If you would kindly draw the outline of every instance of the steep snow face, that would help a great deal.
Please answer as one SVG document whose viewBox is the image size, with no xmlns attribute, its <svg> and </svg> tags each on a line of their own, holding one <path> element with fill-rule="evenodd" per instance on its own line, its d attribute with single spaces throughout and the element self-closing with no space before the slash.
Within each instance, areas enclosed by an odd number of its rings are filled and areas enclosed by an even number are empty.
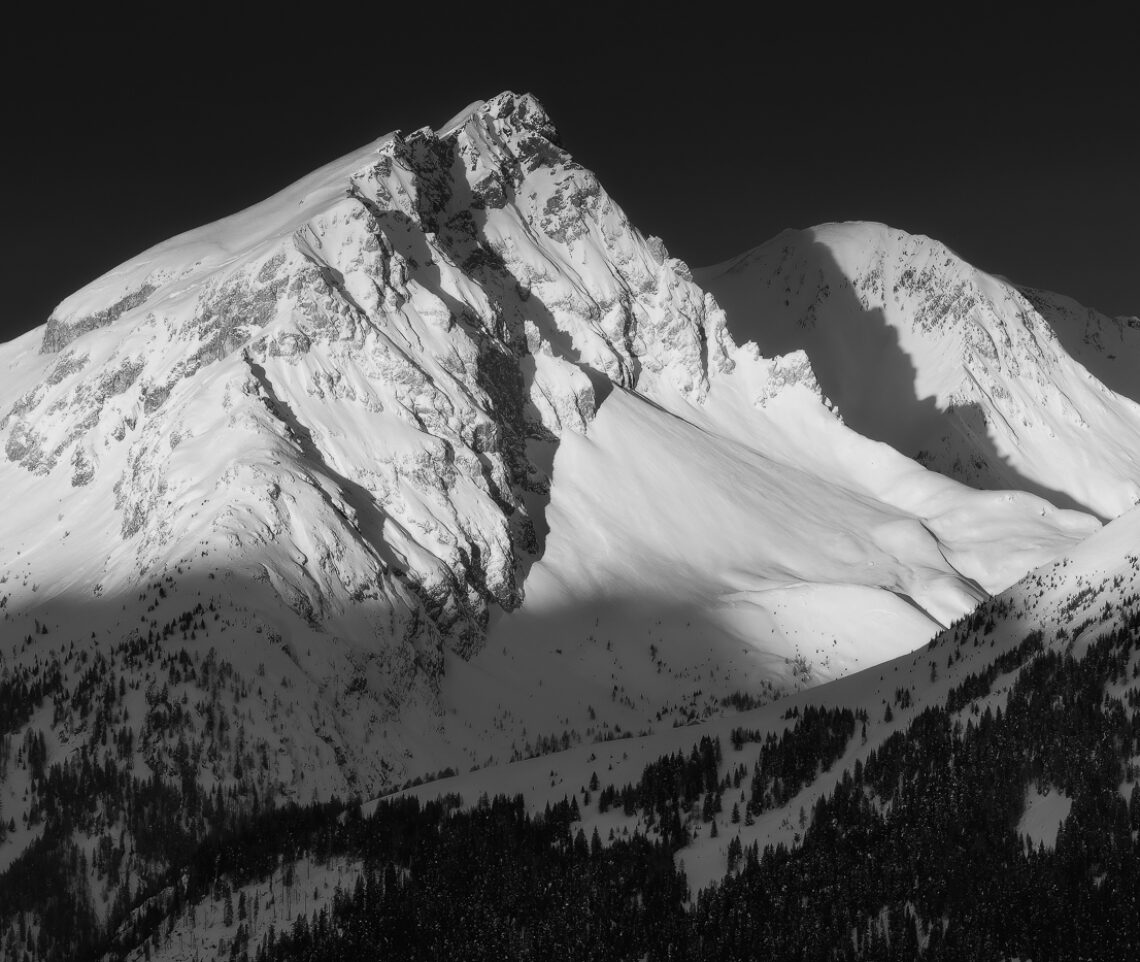
<svg viewBox="0 0 1140 962">
<path fill-rule="evenodd" d="M 1114 518 L 1140 500 L 1140 418 L 1133 364 L 1140 346 L 1135 327 L 1126 321 L 1106 318 L 1056 296 L 1025 290 L 971 267 L 940 243 L 875 224 L 847 223 L 785 233 L 739 258 L 695 274 L 726 311 L 736 340 L 754 340 L 766 355 L 806 349 L 822 389 L 850 426 L 943 473 L 977 487 L 1029 490 L 1062 505 Z"/>
<path fill-rule="evenodd" d="M 1067 353 L 1110 389 L 1140 404 L 1140 379 L 1135 375 L 1140 366 L 1140 317 L 1109 317 L 1062 295 L 1038 289 L 1021 287 L 1020 291 L 1056 334 Z"/>
<path fill-rule="evenodd" d="M 265 582 L 305 621 L 347 639 L 377 639 L 438 666 L 440 642 L 467 655 L 481 644 L 490 605 L 510 609 L 522 601 L 521 576 L 540 545 L 549 453 L 565 430 L 582 431 L 611 383 L 650 390 L 660 383 L 699 400 L 708 390 L 708 372 L 728 364 L 722 318 L 684 269 L 637 233 L 590 173 L 570 160 L 540 105 L 529 97 L 505 94 L 469 109 L 441 132 L 395 133 L 325 168 L 256 207 L 153 248 L 64 301 L 43 329 L 2 348 L 2 484 L 27 511 L 0 520 L 0 543 L 20 553 L 45 595 L 123 591 L 143 573 L 179 565 L 222 569 Z"/>
</svg>

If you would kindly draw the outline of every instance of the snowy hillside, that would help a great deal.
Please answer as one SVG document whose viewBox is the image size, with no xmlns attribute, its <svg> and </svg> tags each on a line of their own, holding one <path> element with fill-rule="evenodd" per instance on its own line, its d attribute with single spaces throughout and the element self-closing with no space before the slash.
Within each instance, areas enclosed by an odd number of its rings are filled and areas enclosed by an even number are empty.
<svg viewBox="0 0 1140 962">
<path fill-rule="evenodd" d="M 914 938 L 908 958 L 941 942 L 952 957 L 978 957 L 987 944 L 1033 956 L 1070 940 L 1094 948 L 1134 946 L 1138 931 L 1126 910 L 1140 801 L 1136 678 L 1140 671 L 1140 560 L 1136 553 L 1140 514 L 1133 510 L 912 653 L 762 708 L 639 738 L 627 738 L 430 782 L 362 809 L 310 818 L 302 832 L 260 827 L 263 836 L 281 835 L 298 855 L 283 862 L 241 854 L 212 859 L 187 873 L 184 905 L 161 889 L 116 934 L 132 959 L 188 960 L 201 952 L 267 951 L 268 958 L 305 958 L 305 941 L 317 937 L 331 953 L 394 931 L 409 945 L 450 938 L 429 922 L 450 911 L 466 917 L 450 937 L 454 946 L 495 944 L 536 910 L 511 884 L 519 875 L 552 897 L 539 900 L 537 932 L 524 947 L 554 927 L 559 939 L 592 937 L 611 917 L 603 895 L 613 885 L 626 899 L 656 872 L 674 870 L 676 916 L 658 901 L 645 904 L 650 928 L 641 929 L 640 899 L 621 905 L 617 935 L 686 947 L 682 957 L 719 958 L 734 944 L 790 949 L 808 939 L 854 946 L 854 958 L 881 958 L 885 945 Z M 574 883 L 578 866 L 589 866 L 588 883 L 569 920 L 558 915 L 560 886 Z M 1087 902 L 1079 916 L 1062 910 L 1034 919 L 1042 888 L 1065 900 Z M 538 848 L 516 853 L 514 831 L 549 826 Z M 407 843 L 425 823 L 429 859 L 407 857 Z M 480 900 L 471 871 L 496 878 L 494 899 Z M 493 864 L 472 864 L 469 846 L 494 845 Z M 758 914 L 768 892 L 780 899 L 787 911 Z M 1023 908 L 1009 917 L 992 912 L 995 897 Z M 658 856 L 651 869 L 636 861 L 648 846 Z M 613 880 L 605 867 L 627 868 Z M 751 940 L 733 934 L 752 925 Z"/>
<path fill-rule="evenodd" d="M 1038 568 L 921 647 L 823 685 L 790 694 L 766 706 L 651 735 L 574 748 L 559 755 L 490 768 L 431 782 L 410 791 L 424 801 L 454 792 L 471 802 L 484 793 L 522 794 L 535 812 L 586 785 L 595 769 L 616 785 L 635 780 L 647 763 L 672 752 L 688 753 L 705 735 L 729 743 L 734 727 L 779 733 L 789 727 L 789 712 L 813 705 L 867 712 L 867 740 L 853 740 L 836 768 L 825 772 L 790 803 L 774 808 L 749 827 L 734 824 L 727 809 L 716 816 L 719 832 L 710 838 L 707 818 L 703 829 L 681 854 L 691 883 L 696 890 L 722 877 L 729 838 L 737 833 L 745 844 L 791 844 L 800 826 L 794 816 L 801 807 L 810 811 L 858 760 L 863 761 L 894 733 L 902 732 L 925 708 L 943 705 L 950 693 L 1005 655 L 1011 659 L 1019 644 L 1034 630 L 1043 632 L 1044 648 L 1081 659 L 1095 640 L 1136 619 L 1140 606 L 1140 510 L 1132 510 L 1080 543 L 1063 557 Z M 1017 673 L 1012 667 L 1001 671 L 974 702 L 980 711 L 1000 708 Z M 585 831 L 633 825 L 639 820 L 607 815 L 579 798 Z M 1028 807 L 1025 825 L 1054 835 L 1068 808 L 1048 826 L 1030 821 L 1045 818 L 1039 807 Z M 756 747 L 732 757 L 732 768 L 742 762 L 750 771 L 757 758 Z M 1136 675 L 1123 677 L 1108 692 L 1118 698 L 1126 693 Z M 885 705 L 891 704 L 893 717 L 884 721 Z M 1120 789 L 1127 796 L 1135 777 Z M 1133 668 L 1140 664 L 1140 656 L 1133 656 Z"/>
<path fill-rule="evenodd" d="M 552 717 L 587 731 L 592 713 L 635 732 L 653 726 L 658 719 L 685 721 L 717 709 L 721 700 L 739 691 L 761 696 L 810 686 L 906 652 L 1096 527 L 1089 517 L 1059 510 L 1020 492 L 978 492 L 957 484 L 845 429 L 803 386 L 786 389 L 758 409 L 743 402 L 771 385 L 762 366 L 741 352 L 733 376 L 716 381 L 699 411 L 677 400 L 670 411 L 616 390 L 584 436 L 565 437 L 556 459 L 546 552 L 530 571 L 523 608 L 494 620 L 486 648 L 468 663 L 450 668 L 443 681 L 444 702 L 493 740 L 504 708 L 531 731 L 548 732 Z M 624 692 L 630 700 L 638 711 L 620 711 Z"/>
<path fill-rule="evenodd" d="M 1026 290 L 970 266 L 939 242 L 871 223 L 846 223 L 785 232 L 760 247 L 726 263 L 697 272 L 696 277 L 726 311 L 731 332 L 738 341 L 754 340 L 766 356 L 806 349 L 821 387 L 850 426 L 941 472 L 980 488 L 1030 490 L 1055 503 L 1112 519 L 1140 500 L 1140 408 L 1134 372 L 1140 339 L 1135 323 L 1107 318 L 1056 295 Z"/>
</svg>

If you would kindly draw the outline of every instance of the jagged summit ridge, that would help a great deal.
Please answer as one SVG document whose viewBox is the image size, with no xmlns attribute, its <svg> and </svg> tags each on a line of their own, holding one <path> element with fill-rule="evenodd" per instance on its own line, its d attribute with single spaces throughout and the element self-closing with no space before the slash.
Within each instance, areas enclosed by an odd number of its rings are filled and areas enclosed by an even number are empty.
<svg viewBox="0 0 1140 962">
<path fill-rule="evenodd" d="M 534 521 L 549 483 L 544 450 L 566 430 L 584 431 L 611 385 L 651 392 L 659 382 L 697 399 L 708 390 L 709 371 L 731 367 L 722 314 L 660 245 L 647 243 L 589 172 L 569 158 L 542 106 L 530 95 L 503 94 L 472 107 L 442 132 L 394 133 L 323 169 L 250 210 L 160 244 L 64 301 L 39 334 L 38 359 L 20 365 L 20 387 L 3 417 L 6 456 L 25 486 L 32 477 L 109 498 L 116 510 L 92 539 L 116 544 L 109 558 L 74 558 L 81 575 L 100 584 L 185 557 L 191 516 L 198 550 L 240 568 L 255 554 L 274 590 L 314 623 L 325 624 L 363 605 L 372 624 L 398 625 L 396 637 L 438 632 L 460 652 L 478 648 L 491 604 L 509 610 L 522 599 L 521 572 L 539 546 Z"/>
</svg>

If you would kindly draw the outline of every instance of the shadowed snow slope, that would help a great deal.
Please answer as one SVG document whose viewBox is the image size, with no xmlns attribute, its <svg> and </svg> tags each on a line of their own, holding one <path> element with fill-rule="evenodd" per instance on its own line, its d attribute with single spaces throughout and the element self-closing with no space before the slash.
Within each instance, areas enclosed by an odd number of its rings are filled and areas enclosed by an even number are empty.
<svg viewBox="0 0 1140 962">
<path fill-rule="evenodd" d="M 586 436 L 565 436 L 556 457 L 546 553 L 530 572 L 523 608 L 493 623 L 488 646 L 470 666 L 511 681 L 476 686 L 461 669 L 444 679 L 449 703 L 465 704 L 464 714 L 473 725 L 480 710 L 464 691 L 518 688 L 529 693 L 514 706 L 533 732 L 544 712 L 579 719 L 590 700 L 616 686 L 653 717 L 680 697 L 702 710 L 733 691 L 791 690 L 842 675 L 913 648 L 986 597 L 1098 528 L 1090 516 L 1058 509 L 1028 493 L 976 491 L 923 468 L 887 446 L 858 436 L 836 420 L 804 384 L 786 382 L 783 361 L 769 362 L 739 349 L 734 372 L 714 381 L 708 397 L 698 406 L 662 391 L 660 404 L 619 389 L 603 406 Z M 620 723 L 641 728 L 653 720 L 633 714 Z"/>
</svg>

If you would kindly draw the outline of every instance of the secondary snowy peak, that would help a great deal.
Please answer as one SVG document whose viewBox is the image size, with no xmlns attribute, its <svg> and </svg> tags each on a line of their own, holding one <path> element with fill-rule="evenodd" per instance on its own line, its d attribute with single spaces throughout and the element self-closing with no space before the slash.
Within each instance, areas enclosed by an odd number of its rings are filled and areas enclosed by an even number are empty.
<svg viewBox="0 0 1140 962">
<path fill-rule="evenodd" d="M 939 242 L 876 224 L 850 222 L 785 233 L 740 257 L 695 274 L 726 311 L 736 340 L 754 340 L 766 355 L 805 349 L 822 388 L 851 427 L 974 487 L 1030 490 L 1059 504 L 1114 518 L 1140 499 L 1140 407 L 1125 370 L 1140 342 L 1133 328 L 1054 296 L 1026 290 L 972 267 Z"/>
<path fill-rule="evenodd" d="M 160 244 L 63 301 L 43 329 L 4 347 L 0 360 L 7 373 L 1 412 L 7 489 L 33 506 L 61 503 L 71 525 L 68 543 L 30 542 L 19 519 L 8 518 L 2 543 L 22 546 L 30 565 L 69 572 L 57 582 L 120 587 L 139 571 L 200 559 L 268 581 L 295 611 L 346 636 L 383 634 L 407 641 L 437 631 L 460 652 L 479 646 L 490 605 L 513 608 L 522 600 L 521 574 L 539 547 L 551 449 L 565 430 L 584 431 L 611 384 L 652 392 L 660 384 L 699 400 L 708 390 L 710 371 L 729 367 L 723 318 L 680 264 L 638 233 L 593 177 L 560 147 L 557 133 L 535 98 L 506 93 L 466 110 L 444 129 L 390 134 L 242 213 Z M 67 508 L 82 502 L 107 508 L 77 516 Z"/>
</svg>

